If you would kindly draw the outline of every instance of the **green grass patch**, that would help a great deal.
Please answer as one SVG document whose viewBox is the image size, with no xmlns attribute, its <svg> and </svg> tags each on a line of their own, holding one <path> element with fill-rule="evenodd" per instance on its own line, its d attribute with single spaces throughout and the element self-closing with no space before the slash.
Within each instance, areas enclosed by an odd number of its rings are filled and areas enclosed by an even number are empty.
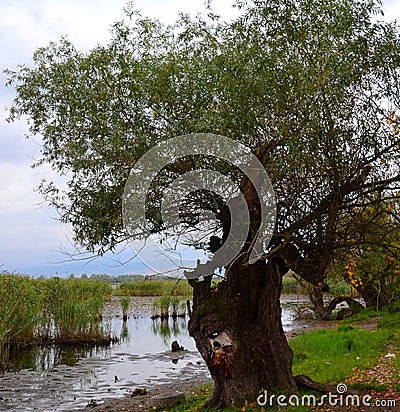
<svg viewBox="0 0 400 412">
<path fill-rule="evenodd" d="M 399 391 L 400 393 L 400 335 L 397 335 L 395 340 L 394 342 L 396 349 L 398 352 L 396 358 L 393 359 L 396 371 L 398 383 L 397 386 L 397 391 Z"/>
<path fill-rule="evenodd" d="M 189 412 L 200 411 L 202 406 L 212 394 L 212 383 L 207 385 L 201 386 L 194 389 L 191 393 L 190 397 L 187 397 L 186 401 L 168 410 L 172 412 Z M 165 410 L 164 408 L 160 410 Z"/>
<path fill-rule="evenodd" d="M 319 330 L 309 333 L 305 333 L 289 342 L 294 354 L 293 363 L 293 374 L 304 374 L 309 376 L 316 381 L 337 383 L 342 382 L 347 378 L 352 376 L 354 368 L 358 368 L 362 370 L 366 369 L 374 365 L 379 357 L 384 353 L 389 342 L 393 337 L 393 332 L 387 329 L 367 330 L 360 329 L 347 326 L 342 326 L 335 330 Z"/>
<path fill-rule="evenodd" d="M 346 319 L 341 322 L 344 324 L 353 324 L 364 323 L 362 322 L 372 319 L 370 318 L 382 317 L 387 313 L 383 311 L 377 311 L 370 309 L 366 309 L 366 308 Z"/>
<path fill-rule="evenodd" d="M 362 323 L 371 319 L 372 318 L 378 318 L 378 327 L 382 329 L 391 329 L 394 331 L 400 331 L 400 312 L 394 312 L 387 308 L 383 308 L 377 311 L 370 309 L 364 309 L 350 317 L 341 322 L 344 324 L 350 325 L 356 325 Z"/>
<path fill-rule="evenodd" d="M 398 313 L 384 312 L 383 314 L 381 311 L 381 316 L 378 322 L 378 324 L 380 328 L 384 328 L 396 330 L 400 333 L 400 312 Z"/>
</svg>

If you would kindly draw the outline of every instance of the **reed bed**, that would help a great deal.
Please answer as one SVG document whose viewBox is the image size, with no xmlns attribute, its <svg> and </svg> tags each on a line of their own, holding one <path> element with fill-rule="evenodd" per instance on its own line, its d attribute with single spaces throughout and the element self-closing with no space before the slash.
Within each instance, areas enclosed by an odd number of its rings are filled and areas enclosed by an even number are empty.
<svg viewBox="0 0 400 412">
<path fill-rule="evenodd" d="M 120 302 L 123 313 L 123 321 L 126 321 L 128 318 L 128 311 L 130 304 L 130 297 L 124 296 L 123 295 L 120 299 Z"/>
<path fill-rule="evenodd" d="M 54 278 L 45 280 L 33 279 L 27 276 L 2 272 L 0 276 L 0 366 L 7 362 L 9 348 L 34 344 L 63 343 L 104 343 L 111 341 L 111 327 L 101 321 L 101 313 L 105 302 L 112 292 L 112 288 L 108 283 L 96 280 L 78 279 L 73 278 L 67 279 Z"/>
<path fill-rule="evenodd" d="M 43 302 L 42 319 L 39 326 L 38 335 L 41 340 L 51 340 L 57 342 L 98 341 L 109 335 L 105 325 L 101 323 L 102 315 L 102 310 L 106 299 L 111 295 L 112 289 L 110 285 L 104 282 L 100 281 L 80 279 L 67 279 L 53 278 L 48 280 L 42 281 L 43 295 Z"/>
<path fill-rule="evenodd" d="M 128 296 L 192 296 L 192 288 L 186 279 L 176 280 L 150 280 L 140 280 L 125 282 L 119 285 L 118 286 L 115 292 L 117 295 Z"/>
<path fill-rule="evenodd" d="M 154 319 L 159 318 L 166 319 L 170 316 L 173 318 L 182 317 L 186 317 L 187 305 L 187 301 L 182 299 L 178 296 L 162 296 L 154 301 L 153 306 L 153 312 L 151 317 Z"/>
<path fill-rule="evenodd" d="M 40 297 L 40 293 L 35 282 L 24 276 L 3 274 L 0 278 L 0 366 L 6 362 L 7 358 L 8 349 L 11 343 L 26 344 L 30 342 L 34 339 L 36 325 L 40 317 L 40 308 L 41 304 Z"/>
</svg>

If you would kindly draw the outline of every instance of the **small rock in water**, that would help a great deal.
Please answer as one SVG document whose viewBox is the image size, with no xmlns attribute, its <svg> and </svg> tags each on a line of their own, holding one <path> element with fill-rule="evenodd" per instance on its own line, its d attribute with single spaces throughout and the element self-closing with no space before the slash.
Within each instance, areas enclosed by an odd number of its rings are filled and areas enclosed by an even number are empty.
<svg viewBox="0 0 400 412">
<path fill-rule="evenodd" d="M 146 388 L 136 388 L 136 389 L 132 391 L 131 396 L 132 397 L 139 396 L 147 394 L 147 392 Z"/>
<path fill-rule="evenodd" d="M 185 400 L 185 396 L 184 393 L 176 392 L 168 392 L 170 393 L 166 393 L 154 396 L 151 399 L 151 403 L 153 407 L 161 406 L 164 407 L 168 407 L 176 405 L 180 403 Z"/>
<path fill-rule="evenodd" d="M 177 341 L 173 341 L 171 345 L 171 349 L 173 353 L 174 352 L 182 351 L 184 348 L 182 346 L 181 347 Z"/>
<path fill-rule="evenodd" d="M 90 408 L 91 407 L 93 408 L 98 406 L 98 403 L 93 399 L 91 399 L 86 406 L 86 408 Z"/>
<path fill-rule="evenodd" d="M 179 359 L 177 358 L 173 358 L 172 361 L 173 364 L 177 364 Z"/>
<path fill-rule="evenodd" d="M 117 375 L 115 375 L 114 378 L 114 382 L 117 382 L 119 379 Z"/>
</svg>

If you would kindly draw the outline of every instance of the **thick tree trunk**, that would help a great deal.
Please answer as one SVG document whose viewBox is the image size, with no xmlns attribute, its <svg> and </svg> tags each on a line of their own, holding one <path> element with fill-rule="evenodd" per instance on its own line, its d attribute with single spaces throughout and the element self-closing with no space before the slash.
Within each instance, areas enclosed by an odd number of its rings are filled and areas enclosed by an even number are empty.
<svg viewBox="0 0 400 412">
<path fill-rule="evenodd" d="M 370 284 L 366 283 L 362 286 L 356 288 L 357 292 L 360 294 L 364 301 L 367 308 L 374 310 L 377 310 L 384 306 L 388 305 L 387 297 L 380 291 L 384 288 L 378 288 L 376 284 Z"/>
<path fill-rule="evenodd" d="M 325 306 L 322 293 L 320 289 L 315 286 L 310 294 L 310 299 L 313 304 L 313 311 L 317 317 L 323 320 L 327 320 L 336 308 L 340 303 L 345 302 L 348 304 L 349 308 L 341 312 L 338 313 L 335 319 L 340 320 L 346 317 L 359 312 L 364 308 L 363 305 L 351 297 L 343 296 L 336 297 L 331 300 L 327 306 Z"/>
<path fill-rule="evenodd" d="M 254 401 L 261 390 L 277 388 L 288 392 L 296 386 L 292 373 L 292 353 L 282 327 L 280 300 L 282 278 L 276 263 L 272 260 L 267 263 L 263 261 L 259 261 L 252 265 L 243 266 L 239 263 L 235 263 L 228 269 L 224 280 L 214 289 L 210 288 L 212 277 L 207 277 L 202 281 L 191 281 L 194 290 L 192 314 L 189 323 L 189 333 L 195 340 L 197 347 L 207 364 L 214 382 L 214 393 L 204 407 L 217 409 L 228 406 L 239 405 L 245 400 Z"/>
<path fill-rule="evenodd" d="M 310 299 L 313 306 L 312 310 L 317 317 L 321 319 L 326 319 L 328 315 L 327 310 L 324 304 L 323 297 L 323 295 L 320 288 L 314 286 L 310 294 Z"/>
</svg>

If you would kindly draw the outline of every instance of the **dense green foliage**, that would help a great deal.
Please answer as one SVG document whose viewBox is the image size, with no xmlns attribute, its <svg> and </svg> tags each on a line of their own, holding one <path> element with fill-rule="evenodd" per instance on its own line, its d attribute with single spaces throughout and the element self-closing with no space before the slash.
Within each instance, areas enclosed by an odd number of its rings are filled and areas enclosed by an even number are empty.
<svg viewBox="0 0 400 412">
<path fill-rule="evenodd" d="M 300 278 L 292 275 L 288 274 L 283 277 L 282 288 L 282 294 L 291 294 L 308 295 L 312 291 L 312 287 L 306 282 Z M 332 272 L 329 272 L 329 276 L 327 280 L 329 287 L 329 295 L 338 296 L 345 296 L 351 294 L 351 289 L 349 284 L 341 277 L 337 277 L 332 274 Z"/>
<path fill-rule="evenodd" d="M 328 272 L 328 277 L 335 282 L 345 281 L 349 286 L 353 295 L 362 297 L 365 303 L 369 308 L 377 310 L 384 306 L 398 307 L 400 292 L 400 224 L 399 204 L 398 200 L 391 199 L 364 209 L 354 209 L 351 214 L 346 215 L 340 230 L 343 236 L 347 238 L 349 245 L 353 242 L 354 246 L 342 251 L 343 253 L 334 260 Z"/>
<path fill-rule="evenodd" d="M 11 120 L 27 115 L 32 134 L 41 134 L 43 143 L 41 163 L 50 163 L 55 170 L 69 177 L 67 187 L 59 187 L 53 182 L 43 182 L 40 189 L 47 200 L 60 211 L 61 220 L 73 224 L 75 240 L 91 251 L 102 253 L 126 239 L 121 214 L 121 199 L 125 183 L 132 167 L 143 154 L 159 142 L 175 136 L 196 132 L 213 132 L 230 137 L 249 147 L 267 169 L 275 189 L 278 205 L 276 232 L 271 246 L 279 246 L 282 239 L 293 244 L 307 260 L 306 266 L 296 268 L 300 275 L 316 284 L 324 279 L 327 267 L 335 255 L 366 242 L 349 239 L 342 225 L 355 208 L 361 212 L 370 206 L 398 196 L 400 151 L 399 146 L 399 95 L 400 39 L 397 24 L 379 21 L 380 1 L 336 0 L 332 2 L 310 0 L 254 1 L 241 2 L 241 15 L 235 22 L 223 23 L 211 12 L 195 20 L 183 15 L 175 25 L 167 27 L 156 21 L 144 18 L 132 11 L 130 20 L 113 25 L 111 42 L 82 54 L 66 38 L 36 50 L 33 67 L 23 66 L 16 72 L 8 71 L 9 83 L 15 86 L 17 93 L 10 115 Z M 233 168 L 202 159 L 199 164 L 222 170 L 234 180 L 240 178 Z M 158 188 L 154 188 L 153 204 L 149 204 L 148 217 L 157 229 Z M 188 164 L 178 165 L 172 177 L 187 170 Z M 213 209 L 203 202 L 202 207 Z"/>
</svg>

